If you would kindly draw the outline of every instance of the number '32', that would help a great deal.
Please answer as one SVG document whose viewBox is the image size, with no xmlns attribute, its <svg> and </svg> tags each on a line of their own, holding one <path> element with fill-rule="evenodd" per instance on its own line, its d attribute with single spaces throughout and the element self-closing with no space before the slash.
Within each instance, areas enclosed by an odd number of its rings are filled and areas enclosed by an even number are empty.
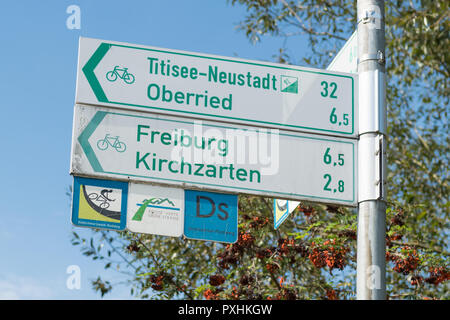
<svg viewBox="0 0 450 320">
<path fill-rule="evenodd" d="M 328 97 L 336 99 L 338 97 L 336 96 L 337 84 L 334 82 L 329 83 L 326 81 L 322 81 L 321 84 L 323 90 L 321 91 L 321 95 L 324 97 Z M 332 92 L 330 93 L 329 94 L 329 89 Z"/>
</svg>

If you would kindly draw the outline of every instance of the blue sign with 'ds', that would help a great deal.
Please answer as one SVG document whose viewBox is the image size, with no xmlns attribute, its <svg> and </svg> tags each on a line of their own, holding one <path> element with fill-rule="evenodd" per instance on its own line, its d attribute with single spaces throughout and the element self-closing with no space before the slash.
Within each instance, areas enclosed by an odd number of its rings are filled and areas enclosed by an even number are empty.
<svg viewBox="0 0 450 320">
<path fill-rule="evenodd" d="M 185 190 L 185 207 L 184 230 L 184 235 L 188 238 L 192 239 L 216 241 L 220 242 L 233 243 L 237 241 L 238 235 L 238 211 L 237 204 L 238 200 L 237 195 L 223 194 L 190 190 Z"/>
</svg>

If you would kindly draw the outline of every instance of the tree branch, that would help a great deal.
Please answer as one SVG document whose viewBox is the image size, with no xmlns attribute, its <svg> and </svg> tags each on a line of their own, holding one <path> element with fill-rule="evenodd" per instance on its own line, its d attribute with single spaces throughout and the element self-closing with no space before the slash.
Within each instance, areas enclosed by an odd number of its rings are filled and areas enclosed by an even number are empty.
<svg viewBox="0 0 450 320">
<path fill-rule="evenodd" d="M 307 33 L 312 35 L 319 36 L 327 36 L 335 38 L 340 40 L 344 41 L 348 39 L 323 31 L 325 32 L 319 32 L 315 31 L 311 28 L 306 27 L 301 20 L 301 19 L 296 12 L 285 0 L 281 0 L 281 1 L 291 13 L 295 18 L 298 22 L 298 27 L 299 27 Z"/>
</svg>

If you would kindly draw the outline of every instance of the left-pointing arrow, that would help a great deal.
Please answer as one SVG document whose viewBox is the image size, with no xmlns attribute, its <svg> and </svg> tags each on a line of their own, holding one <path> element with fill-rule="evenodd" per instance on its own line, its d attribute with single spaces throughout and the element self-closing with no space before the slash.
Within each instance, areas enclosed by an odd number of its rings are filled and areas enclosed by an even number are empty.
<svg viewBox="0 0 450 320">
<path fill-rule="evenodd" d="M 94 72 L 94 70 L 98 64 L 103 58 L 111 47 L 111 44 L 105 43 L 101 43 L 100 45 L 85 65 L 82 69 L 83 73 L 85 74 L 86 78 L 90 85 L 96 97 L 99 102 L 109 102 Z"/>
<path fill-rule="evenodd" d="M 97 127 L 107 114 L 107 112 L 102 111 L 98 111 L 80 135 L 79 134 L 78 140 L 88 160 L 92 167 L 95 172 L 104 172 L 104 171 L 95 153 L 88 140 Z"/>
</svg>

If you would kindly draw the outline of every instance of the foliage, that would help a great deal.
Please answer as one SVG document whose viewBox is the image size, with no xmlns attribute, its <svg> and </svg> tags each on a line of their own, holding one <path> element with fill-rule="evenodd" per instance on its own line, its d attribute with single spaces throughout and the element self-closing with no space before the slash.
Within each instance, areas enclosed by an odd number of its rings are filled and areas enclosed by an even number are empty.
<svg viewBox="0 0 450 320">
<path fill-rule="evenodd" d="M 272 200 L 253 196 L 239 196 L 239 241 L 230 245 L 139 234 L 96 231 L 90 240 L 80 239 L 74 232 L 73 245 L 81 245 L 84 254 L 105 261 L 105 267 L 126 268 L 131 294 L 146 298 L 229 299 L 355 299 L 356 239 L 357 216 L 355 210 L 335 207 L 302 203 L 278 230 L 272 230 Z M 449 132 L 448 128 L 449 72 L 449 2 L 444 0 L 401 1 L 386 1 L 387 92 L 388 110 L 388 196 L 386 249 L 388 294 L 389 298 L 428 299 L 448 299 L 448 281 L 450 277 L 448 245 L 449 195 Z M 312 51 L 300 61 L 291 60 L 286 40 L 278 54 L 278 62 L 302 64 L 324 69 L 354 29 L 356 24 L 356 1 L 334 0 L 230 0 L 230 4 L 247 8 L 247 15 L 238 27 L 254 42 L 261 41 L 266 35 L 277 36 L 284 40 L 306 37 Z M 99 278 L 92 283 L 103 296 L 115 286 Z M 97 247 L 93 242 L 106 244 Z"/>
</svg>

